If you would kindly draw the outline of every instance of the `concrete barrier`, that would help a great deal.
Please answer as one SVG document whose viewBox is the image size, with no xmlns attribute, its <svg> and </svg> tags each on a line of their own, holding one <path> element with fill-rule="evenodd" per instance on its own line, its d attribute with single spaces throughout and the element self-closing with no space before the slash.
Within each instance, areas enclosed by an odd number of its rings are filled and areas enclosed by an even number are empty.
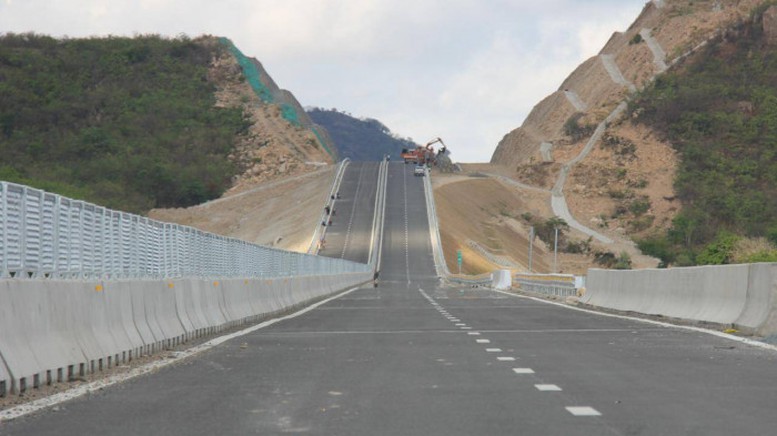
<svg viewBox="0 0 777 436">
<path fill-rule="evenodd" d="M 738 327 L 751 330 L 754 334 L 774 338 L 777 333 L 777 264 L 760 263 L 750 265 L 748 281 L 748 295 L 746 304 L 741 314 L 734 324 Z"/>
<path fill-rule="evenodd" d="M 101 344 L 101 349 L 108 353 L 103 359 L 103 364 L 109 367 L 126 361 L 130 352 L 134 347 L 125 326 L 122 314 L 121 297 L 118 288 L 112 287 L 113 282 L 100 282 L 93 285 L 94 298 L 91 310 L 94 329 Z"/>
<path fill-rule="evenodd" d="M 11 389 L 10 383 L 11 377 L 3 359 L 2 355 L 0 355 L 0 398 L 5 397 Z"/>
<path fill-rule="evenodd" d="M 491 288 L 499 290 L 509 290 L 512 286 L 512 278 L 510 270 L 499 270 L 492 272 L 492 279 Z"/>
<path fill-rule="evenodd" d="M 740 265 L 708 266 L 685 268 L 638 270 L 632 271 L 589 270 L 587 281 L 587 291 L 581 302 L 589 305 L 618 310 L 689 320 L 733 325 L 752 333 L 767 336 L 777 334 L 777 264 L 747 264 Z"/>
<path fill-rule="evenodd" d="M 191 330 L 187 333 L 192 337 L 199 337 L 207 333 L 210 326 L 206 317 L 203 311 L 202 295 L 203 291 L 201 289 L 204 285 L 202 281 L 198 280 L 185 279 L 180 281 L 180 285 L 176 285 L 176 307 L 179 312 L 184 310 L 191 322 Z"/>
<path fill-rule="evenodd" d="M 73 376 L 99 370 L 142 354 L 148 354 L 173 345 L 189 337 L 206 334 L 280 312 L 343 289 L 370 281 L 372 273 L 355 273 L 338 276 L 320 276 L 285 278 L 270 280 L 248 279 L 220 281 L 188 279 L 172 281 L 152 280 L 95 282 L 76 280 L 0 280 L 0 395 L 10 392 L 18 392 L 47 383 L 67 380 Z"/>
<path fill-rule="evenodd" d="M 132 308 L 132 295 L 129 291 L 132 282 L 124 281 L 113 281 L 109 282 L 104 282 L 105 292 L 109 299 L 109 306 L 111 309 L 111 316 L 117 318 L 121 321 L 121 327 L 124 331 L 129 341 L 129 346 L 126 350 L 127 354 L 126 359 L 129 360 L 139 357 L 142 353 L 144 342 L 135 323 Z"/>
<path fill-rule="evenodd" d="M 167 280 L 166 285 L 171 291 L 173 295 L 175 306 L 175 312 L 178 319 L 181 324 L 184 331 L 184 341 L 188 341 L 196 336 L 197 328 L 193 319 L 197 314 L 190 315 L 185 301 L 191 299 L 186 296 L 186 281 L 179 279 L 177 280 Z"/>
<path fill-rule="evenodd" d="M 143 287 L 146 293 L 146 300 L 147 316 L 150 312 L 148 308 L 152 305 L 157 324 L 161 331 L 161 338 L 162 346 L 167 349 L 176 346 L 185 340 L 185 331 L 177 313 L 174 288 L 170 288 L 168 283 L 155 281 L 150 283 L 145 283 L 137 285 Z"/>
<path fill-rule="evenodd" d="M 33 350 L 37 347 L 37 341 L 32 341 L 37 333 L 30 329 L 40 317 L 40 311 L 46 309 L 34 303 L 39 299 L 39 295 L 31 295 L 15 292 L 16 284 L 14 280 L 0 281 L 0 354 L 3 358 L 3 365 L 6 369 L 2 374 L 5 378 L 1 380 L 9 391 L 17 392 L 26 390 L 27 381 L 44 371 L 44 365 L 39 362 Z M 35 308 L 31 310 L 25 310 L 25 316 L 19 316 L 19 311 L 26 307 Z M 36 293 L 41 292 L 41 283 L 39 287 Z"/>
</svg>

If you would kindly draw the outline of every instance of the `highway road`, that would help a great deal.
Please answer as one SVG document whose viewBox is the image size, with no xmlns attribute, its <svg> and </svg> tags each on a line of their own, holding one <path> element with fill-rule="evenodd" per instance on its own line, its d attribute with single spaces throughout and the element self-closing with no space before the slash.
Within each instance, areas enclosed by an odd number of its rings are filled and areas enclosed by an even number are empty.
<svg viewBox="0 0 777 436">
<path fill-rule="evenodd" d="M 325 247 L 319 251 L 319 255 L 350 260 L 362 263 L 367 263 L 369 258 L 370 242 L 373 222 L 379 162 L 351 162 L 346 169 L 341 183 L 339 192 L 341 198 L 335 201 L 335 214 L 332 218 L 332 224 L 327 229 Z"/>
<path fill-rule="evenodd" d="M 393 162 L 389 167 L 385 237 L 380 286 L 356 289 L 308 312 L 228 342 L 187 362 L 62 405 L 57 412 L 51 410 L 2 424 L 1 435 L 159 434 L 184 435 L 266 435 L 296 433 L 323 435 L 768 435 L 777 433 L 776 353 L 703 333 L 581 311 L 528 299 L 480 289 L 442 287 L 435 277 L 421 179 L 412 176 L 412 167 Z"/>
</svg>

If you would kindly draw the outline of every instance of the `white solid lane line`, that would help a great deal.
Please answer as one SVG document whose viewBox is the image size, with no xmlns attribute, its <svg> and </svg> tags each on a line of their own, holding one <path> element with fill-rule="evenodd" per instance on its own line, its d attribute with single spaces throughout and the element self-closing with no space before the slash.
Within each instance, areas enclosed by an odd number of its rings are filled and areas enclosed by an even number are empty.
<svg viewBox="0 0 777 436">
<path fill-rule="evenodd" d="M 566 407 L 566 410 L 570 412 L 573 416 L 601 416 L 601 413 L 591 407 L 583 407 L 577 406 L 575 407 Z"/>
<path fill-rule="evenodd" d="M 513 368 L 514 373 L 519 374 L 533 374 L 535 373 L 533 369 L 529 368 Z"/>
<path fill-rule="evenodd" d="M 540 391 L 552 392 L 555 391 L 562 391 L 562 390 L 559 386 L 552 384 L 535 384 L 535 387 Z"/>
</svg>

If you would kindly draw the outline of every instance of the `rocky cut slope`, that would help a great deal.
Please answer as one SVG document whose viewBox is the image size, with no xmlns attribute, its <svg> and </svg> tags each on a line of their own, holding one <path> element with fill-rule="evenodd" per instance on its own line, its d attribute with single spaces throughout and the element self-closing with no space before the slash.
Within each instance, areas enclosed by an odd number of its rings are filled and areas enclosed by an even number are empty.
<svg viewBox="0 0 777 436">
<path fill-rule="evenodd" d="M 241 107 L 249 117 L 252 124 L 247 134 L 237 145 L 230 157 L 240 168 L 241 174 L 236 177 L 228 194 L 239 192 L 264 182 L 307 173 L 323 165 L 334 163 L 337 159 L 333 142 L 326 129 L 314 123 L 292 93 L 279 87 L 258 60 L 245 56 L 229 39 L 221 38 L 217 41 L 230 50 L 212 63 L 211 76 L 218 85 L 217 105 L 227 107 Z"/>
<path fill-rule="evenodd" d="M 513 179 L 553 191 L 553 213 L 562 216 L 567 208 L 570 213 L 567 218 L 580 228 L 587 227 L 600 243 L 609 244 L 668 228 L 679 207 L 672 187 L 678 158 L 671 146 L 657 137 L 649 128 L 624 122 L 626 104 L 635 92 L 652 82 L 654 78 L 699 49 L 729 27 L 746 19 L 764 0 L 743 0 L 721 1 L 654 0 L 646 4 L 641 14 L 626 31 L 615 33 L 600 52 L 573 71 L 555 92 L 536 105 L 520 127 L 504 136 L 492 157 L 491 163 L 501 166 Z"/>
</svg>

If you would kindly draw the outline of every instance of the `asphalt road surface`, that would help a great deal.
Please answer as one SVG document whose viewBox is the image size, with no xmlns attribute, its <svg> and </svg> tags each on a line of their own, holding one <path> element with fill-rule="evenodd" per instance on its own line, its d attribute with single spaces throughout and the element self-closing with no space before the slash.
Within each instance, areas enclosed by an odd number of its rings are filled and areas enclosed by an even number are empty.
<svg viewBox="0 0 777 436">
<path fill-rule="evenodd" d="M 332 223 L 327 229 L 325 247 L 319 251 L 319 255 L 350 260 L 362 263 L 367 263 L 369 259 L 370 241 L 373 223 L 379 162 L 351 162 L 346 169 L 339 190 L 341 198 L 335 201 L 335 214 L 332 218 Z"/>
<path fill-rule="evenodd" d="M 385 239 L 380 285 L 353 291 L 304 314 L 228 342 L 185 363 L 62 405 L 59 411 L 49 411 L 5 423 L 0 432 L 9 435 L 158 434 L 185 435 L 313 434 L 324 435 L 765 435 L 777 434 L 777 355 L 773 352 L 693 331 L 598 315 L 527 299 L 479 289 L 441 287 L 434 276 L 421 179 L 412 176 L 412 167 L 393 162 L 389 169 Z"/>
</svg>

